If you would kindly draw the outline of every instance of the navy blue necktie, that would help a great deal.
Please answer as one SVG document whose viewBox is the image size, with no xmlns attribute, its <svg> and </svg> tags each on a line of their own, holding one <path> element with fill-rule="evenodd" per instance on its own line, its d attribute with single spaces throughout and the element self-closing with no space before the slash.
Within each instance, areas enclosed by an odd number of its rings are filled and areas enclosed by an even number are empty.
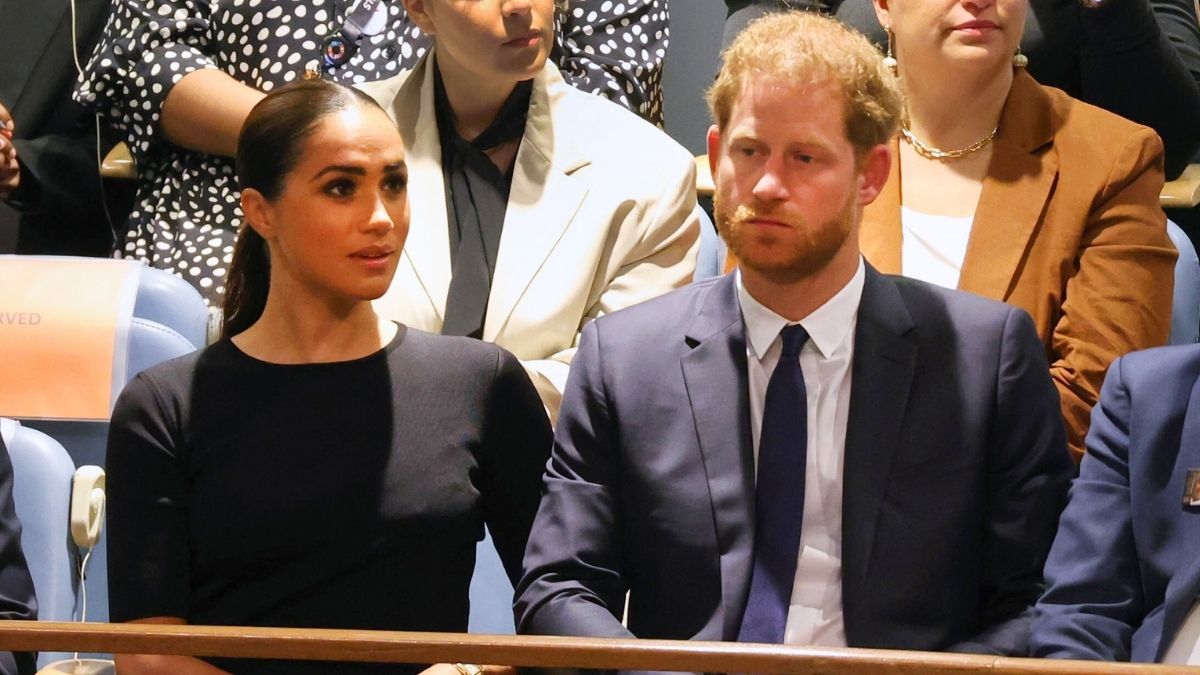
<svg viewBox="0 0 1200 675">
<path fill-rule="evenodd" d="M 770 378 L 765 399 L 758 456 L 755 507 L 754 558 L 750 590 L 738 637 L 738 642 L 783 643 L 796 568 L 803 517 L 807 435 L 807 412 L 806 389 L 799 361 L 800 350 L 809 336 L 799 324 L 785 327 L 781 332 L 783 345 L 781 357 Z"/>
</svg>

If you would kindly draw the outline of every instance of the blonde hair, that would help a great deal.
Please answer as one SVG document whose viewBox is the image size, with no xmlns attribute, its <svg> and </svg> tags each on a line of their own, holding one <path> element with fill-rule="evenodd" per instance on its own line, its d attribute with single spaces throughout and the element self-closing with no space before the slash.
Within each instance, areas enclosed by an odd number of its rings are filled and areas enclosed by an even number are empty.
<svg viewBox="0 0 1200 675">
<path fill-rule="evenodd" d="M 832 18 L 806 11 L 787 11 L 769 14 L 748 24 L 723 54 L 723 63 L 717 78 L 707 93 L 707 102 L 718 129 L 724 132 L 727 128 L 734 103 L 748 79 L 755 78 L 778 78 L 800 87 L 825 82 L 837 83 L 845 94 L 845 133 L 860 156 L 872 147 L 887 142 L 897 129 L 903 108 L 903 99 L 897 78 L 882 64 L 882 53 L 861 34 Z"/>
</svg>

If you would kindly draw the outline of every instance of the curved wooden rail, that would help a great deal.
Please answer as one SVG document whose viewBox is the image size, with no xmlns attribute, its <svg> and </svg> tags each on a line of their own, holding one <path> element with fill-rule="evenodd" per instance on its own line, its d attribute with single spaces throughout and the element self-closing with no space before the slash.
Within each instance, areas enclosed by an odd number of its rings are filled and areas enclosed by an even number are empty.
<svg viewBox="0 0 1200 675">
<path fill-rule="evenodd" d="M 527 666 L 711 672 L 816 673 L 835 675 L 873 675 L 881 673 L 920 675 L 955 675 L 965 673 L 991 673 L 1003 675 L 1057 675 L 1062 674 L 1129 675 L 1200 674 L 1200 668 L 1020 659 L 990 656 L 861 649 L 817 649 L 731 643 L 609 639 L 342 630 L 0 621 L 0 650 L 78 651 L 285 659 L 410 663 L 465 662 Z"/>
</svg>

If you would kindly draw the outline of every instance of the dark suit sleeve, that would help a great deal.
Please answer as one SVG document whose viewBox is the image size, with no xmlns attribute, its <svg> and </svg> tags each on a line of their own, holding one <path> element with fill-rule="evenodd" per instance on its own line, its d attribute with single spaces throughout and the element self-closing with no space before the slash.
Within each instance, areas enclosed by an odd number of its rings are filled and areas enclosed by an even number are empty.
<svg viewBox="0 0 1200 675">
<path fill-rule="evenodd" d="M 558 32 L 557 62 L 565 80 L 580 90 L 601 95 L 659 126 L 663 125 L 663 111 L 661 77 L 669 36 L 667 0 L 627 0 L 621 4 L 598 0 L 572 0 Z"/>
<path fill-rule="evenodd" d="M 1122 376 L 1123 359 L 1117 359 L 1108 373 L 1094 414 L 1086 453 L 1045 568 L 1047 589 L 1035 608 L 1030 653 L 1038 657 L 1129 661 L 1132 637 L 1146 612 L 1132 526 L 1129 459 L 1131 396 Z"/>
<path fill-rule="evenodd" d="M 81 219 L 96 220 L 97 211 L 103 209 L 96 153 L 96 135 L 92 116 L 81 112 L 79 127 L 74 134 L 56 134 L 27 139 L 14 139 L 20 165 L 21 177 L 20 185 L 8 200 L 23 213 L 53 216 L 57 218 L 74 220 Z"/>
<path fill-rule="evenodd" d="M 1168 179 L 1177 176 L 1200 149 L 1200 126 L 1194 123 L 1200 115 L 1200 87 L 1196 76 L 1200 73 L 1200 31 L 1192 0 L 1122 0 L 1106 3 L 1096 10 L 1080 10 L 1081 99 L 1153 128 L 1162 137 L 1165 150 L 1165 169 Z"/>
<path fill-rule="evenodd" d="M 32 620 L 36 618 L 36 603 L 33 584 L 20 543 L 21 527 L 16 515 L 13 497 L 13 470 L 7 449 L 0 439 L 0 620 Z M 0 673 L 7 675 L 17 673 L 33 673 L 35 669 L 34 654 L 29 652 L 13 653 L 0 651 Z"/>
<path fill-rule="evenodd" d="M 1031 320 L 1023 311 L 1013 308 L 1006 319 L 997 381 L 996 414 L 990 432 L 991 454 L 986 498 L 987 502 L 983 534 L 982 630 L 971 639 L 953 646 L 950 651 L 987 652 L 1012 655 L 1025 653 L 1033 605 L 1042 590 L 1042 571 L 1064 501 L 1073 466 L 1066 449 L 1065 436 L 1054 387 L 1047 375 L 1047 361 Z"/>
<path fill-rule="evenodd" d="M 496 375 L 489 398 L 482 463 L 482 501 L 485 518 L 499 554 L 511 581 L 516 584 L 520 576 L 522 558 L 540 499 L 543 472 L 552 442 L 552 434 L 548 418 L 537 392 L 519 361 L 509 352 L 498 349 Z"/>
<path fill-rule="evenodd" d="M 620 624 L 627 584 L 622 572 L 622 554 L 618 542 L 619 514 L 617 510 L 619 439 L 607 400 L 596 322 L 584 328 L 568 380 L 545 479 L 545 491 L 526 550 L 524 575 L 516 589 L 515 607 L 518 633 L 607 637 L 631 637 L 631 633 Z"/>
</svg>

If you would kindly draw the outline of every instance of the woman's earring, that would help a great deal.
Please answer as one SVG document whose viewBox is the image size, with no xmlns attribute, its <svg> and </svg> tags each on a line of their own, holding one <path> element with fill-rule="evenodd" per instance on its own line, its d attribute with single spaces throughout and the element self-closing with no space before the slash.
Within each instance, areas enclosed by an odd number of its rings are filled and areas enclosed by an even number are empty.
<svg viewBox="0 0 1200 675">
<path fill-rule="evenodd" d="M 893 51 L 893 34 L 889 26 L 884 28 L 887 36 L 887 43 L 886 54 L 882 60 L 883 66 L 889 70 L 893 76 L 898 75 L 898 62 L 894 56 Z"/>
<path fill-rule="evenodd" d="M 1012 66 L 1019 69 L 1026 68 L 1029 62 L 1028 58 L 1022 53 L 1019 44 L 1012 58 Z"/>
</svg>

